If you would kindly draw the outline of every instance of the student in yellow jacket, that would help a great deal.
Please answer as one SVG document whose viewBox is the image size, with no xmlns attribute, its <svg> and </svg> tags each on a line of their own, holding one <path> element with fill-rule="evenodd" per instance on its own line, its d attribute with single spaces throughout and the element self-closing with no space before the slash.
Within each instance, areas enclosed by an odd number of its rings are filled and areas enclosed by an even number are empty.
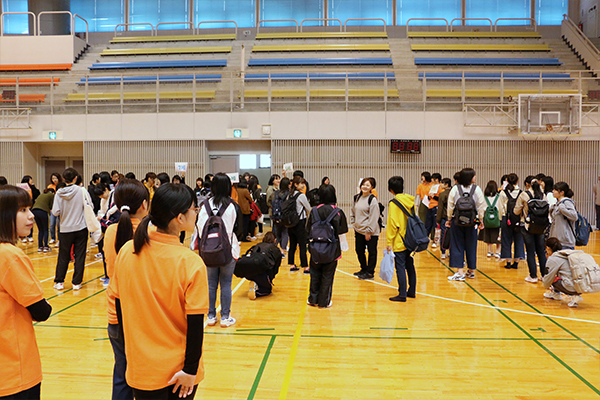
<svg viewBox="0 0 600 400">
<path fill-rule="evenodd" d="M 388 299 L 392 301 L 406 302 L 406 297 L 415 298 L 416 294 L 416 273 L 414 265 L 414 261 L 409 250 L 407 250 L 404 244 L 404 239 L 406 232 L 408 217 L 394 202 L 390 202 L 388 208 L 388 217 L 386 230 L 387 242 L 387 251 L 394 251 L 394 259 L 396 272 L 399 286 L 398 290 L 399 294 Z M 388 190 L 393 194 L 395 199 L 401 203 L 409 212 L 413 209 L 415 202 L 414 196 L 403 193 L 404 187 L 404 181 L 402 177 L 398 176 L 394 176 L 388 180 Z M 406 276 L 408 273 L 408 289 Z"/>
</svg>

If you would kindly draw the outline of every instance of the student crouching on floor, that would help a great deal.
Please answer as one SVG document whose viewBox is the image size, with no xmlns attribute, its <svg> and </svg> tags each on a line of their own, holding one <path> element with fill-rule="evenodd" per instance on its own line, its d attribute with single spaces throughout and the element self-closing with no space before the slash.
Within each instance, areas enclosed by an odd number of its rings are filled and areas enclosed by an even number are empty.
<svg viewBox="0 0 600 400">
<path fill-rule="evenodd" d="M 250 300 L 254 300 L 258 297 L 262 297 L 270 295 L 272 291 L 274 277 L 278 272 L 283 256 L 276 243 L 276 235 L 272 232 L 267 232 L 264 237 L 262 242 L 250 248 L 245 255 L 239 258 L 236 264 L 235 275 L 241 278 L 247 278 L 250 282 L 248 296 Z"/>
</svg>

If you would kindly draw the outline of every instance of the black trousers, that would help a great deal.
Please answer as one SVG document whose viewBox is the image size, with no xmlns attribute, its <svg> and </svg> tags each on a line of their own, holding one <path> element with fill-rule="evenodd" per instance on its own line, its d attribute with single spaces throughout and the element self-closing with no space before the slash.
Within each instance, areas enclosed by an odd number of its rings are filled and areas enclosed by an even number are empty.
<svg viewBox="0 0 600 400">
<path fill-rule="evenodd" d="M 330 263 L 324 264 L 316 264 L 311 261 L 310 270 L 310 292 L 308 302 L 312 304 L 316 304 L 320 307 L 327 307 L 331 300 L 334 277 L 337 265 L 337 260 Z"/>
<path fill-rule="evenodd" d="M 146 391 L 133 388 L 134 398 L 137 400 L 179 400 L 179 390 L 175 393 L 173 393 L 174 384 L 165 388 L 157 390 L 151 391 Z M 195 385 L 192 393 L 185 398 L 188 399 L 193 400 L 195 396 L 197 389 L 197 385 Z"/>
<path fill-rule="evenodd" d="M 98 252 L 102 255 L 103 266 L 104 272 L 104 278 L 108 278 L 106 264 L 104 250 L 104 235 L 101 240 L 97 243 L 98 248 Z"/>
<path fill-rule="evenodd" d="M 5 396 L 0 397 L 0 400 L 39 400 L 41 395 L 41 383 L 40 383 L 29 389 L 11 395 Z"/>
<path fill-rule="evenodd" d="M 41 248 L 48 247 L 49 227 L 49 216 L 47 212 L 43 210 L 39 209 L 35 209 L 31 210 L 34 215 L 36 224 L 38 228 L 38 247 Z"/>
<path fill-rule="evenodd" d="M 308 265 L 307 254 L 307 238 L 308 234 L 306 230 L 306 219 L 301 219 L 295 227 L 288 228 L 289 243 L 288 264 L 291 265 L 295 265 L 295 256 L 296 246 L 298 246 L 300 255 L 301 267 L 305 269 Z"/>
<path fill-rule="evenodd" d="M 250 219 L 250 214 L 243 214 L 243 234 L 242 241 L 247 241 L 247 239 L 246 239 L 249 233 Z"/>
<path fill-rule="evenodd" d="M 251 278 L 250 280 L 256 283 L 258 287 L 255 292 L 257 297 L 264 296 L 268 295 L 272 293 L 272 284 L 268 274 L 266 272 L 257 275 Z"/>
<path fill-rule="evenodd" d="M 72 282 L 75 286 L 82 283 L 84 273 L 87 242 L 89 234 L 87 228 L 79 231 L 66 233 L 61 232 L 60 234 L 59 251 L 54 282 L 64 282 L 70 260 L 71 247 L 73 247 L 74 259 L 75 259 L 74 268 L 74 273 Z"/>
<path fill-rule="evenodd" d="M 360 263 L 361 272 L 366 272 L 372 274 L 374 274 L 377 262 L 377 254 L 378 236 L 372 236 L 368 242 L 365 237 L 365 236 L 355 231 L 355 249 L 359 263 Z M 368 249 L 368 262 L 365 253 L 365 247 L 369 248 Z"/>
</svg>

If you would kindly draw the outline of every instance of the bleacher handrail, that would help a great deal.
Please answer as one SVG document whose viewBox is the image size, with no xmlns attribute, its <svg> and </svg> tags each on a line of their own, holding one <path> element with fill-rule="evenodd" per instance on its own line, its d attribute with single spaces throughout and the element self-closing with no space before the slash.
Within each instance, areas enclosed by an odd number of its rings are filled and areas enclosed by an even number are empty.
<svg viewBox="0 0 600 400">
<path fill-rule="evenodd" d="M 436 20 L 445 21 L 446 23 L 446 32 L 450 31 L 449 30 L 449 24 L 447 19 L 445 18 L 409 18 L 406 23 L 406 28 L 407 34 L 409 31 L 409 24 L 411 21 L 424 20 Z"/>
<path fill-rule="evenodd" d="M 299 30 L 299 25 L 297 20 L 295 19 L 262 19 L 264 20 L 259 20 L 257 26 L 257 35 L 259 32 L 260 28 L 260 24 L 263 22 L 294 22 L 296 27 L 296 32 L 300 31 Z"/>
<path fill-rule="evenodd" d="M 187 25 L 190 27 L 186 29 L 191 29 L 193 34 L 195 34 L 195 27 L 193 22 L 187 21 L 182 21 L 180 22 L 160 22 L 156 24 L 155 28 L 156 32 L 156 36 L 158 36 L 158 34 L 159 26 L 164 25 L 178 25 L 182 24 Z"/>
<path fill-rule="evenodd" d="M 147 22 L 143 23 L 121 23 L 116 25 L 114 33 L 115 32 L 114 36 L 117 37 L 117 32 L 119 27 L 122 26 L 126 28 L 127 31 L 129 26 L 138 26 L 142 25 L 147 26 L 148 24 L 151 28 L 151 36 L 155 36 L 155 28 L 153 24 Z M 146 31 L 141 31 L 144 32 Z"/>
<path fill-rule="evenodd" d="M 494 31 L 493 30 L 493 23 L 491 19 L 487 18 L 464 18 L 460 17 L 462 18 L 455 18 L 451 20 L 450 25 L 450 29 L 452 30 L 454 20 L 455 21 L 459 21 L 463 22 L 470 21 L 488 21 L 490 24 L 490 32 Z"/>
<path fill-rule="evenodd" d="M 343 28 L 344 26 L 344 31 L 347 31 L 347 25 L 348 21 L 365 21 L 369 20 L 382 21 L 383 23 L 384 32 L 387 32 L 387 25 L 385 19 L 381 18 L 349 18 L 345 20 L 344 23 Z"/>
<path fill-rule="evenodd" d="M 70 18 L 69 17 L 70 25 L 70 36 L 74 36 L 73 15 L 70 11 L 43 11 L 38 13 L 37 17 L 38 33 L 39 36 L 42 36 L 41 23 L 41 16 L 47 14 L 68 14 Z"/>
<path fill-rule="evenodd" d="M 300 26 L 300 32 L 303 32 L 303 26 L 304 22 L 318 21 L 322 21 L 326 23 L 329 21 L 336 21 L 339 23 L 340 31 L 341 33 L 342 31 L 342 23 L 340 19 L 334 18 L 309 18 L 301 21 Z"/>
<path fill-rule="evenodd" d="M 533 18 L 499 18 L 495 20 L 494 25 L 494 31 L 497 32 L 498 25 L 498 21 L 507 20 L 513 21 L 514 20 L 527 20 L 531 22 L 530 26 L 533 26 L 535 32 L 537 32 L 537 26 L 538 28 L 537 21 Z"/>
<path fill-rule="evenodd" d="M 593 53 L 595 53 L 597 59 L 600 60 L 600 51 L 590 40 L 583 32 L 568 16 L 569 15 L 564 14 L 562 23 L 567 25 L 578 37 L 578 38 L 582 40 L 588 49 Z"/>
<path fill-rule="evenodd" d="M 218 21 L 208 20 L 206 21 L 200 21 L 197 26 L 198 31 L 200 29 L 200 25 L 204 23 L 204 24 L 211 23 L 231 23 L 235 25 L 235 33 L 237 37 L 238 29 L 238 25 L 236 21 L 230 20 L 224 20 Z"/>
<path fill-rule="evenodd" d="M 37 26 L 37 22 L 35 14 L 33 12 L 27 11 L 29 12 L 3 12 L 0 16 L 0 36 L 4 36 L 4 16 L 7 15 L 24 14 L 31 15 L 33 20 L 33 31 L 34 31 L 33 35 L 36 36 L 38 35 Z"/>
<path fill-rule="evenodd" d="M 77 14 L 73 14 L 72 16 L 72 20 L 73 32 L 77 31 L 76 30 L 76 18 L 80 18 L 86 25 L 86 43 L 89 43 L 89 25 L 87 20 Z"/>
</svg>

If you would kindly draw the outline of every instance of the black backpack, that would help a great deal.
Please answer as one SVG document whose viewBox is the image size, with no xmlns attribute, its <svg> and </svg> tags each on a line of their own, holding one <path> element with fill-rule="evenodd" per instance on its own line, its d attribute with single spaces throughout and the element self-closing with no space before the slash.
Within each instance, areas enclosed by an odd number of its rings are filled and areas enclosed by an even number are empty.
<svg viewBox="0 0 600 400">
<path fill-rule="evenodd" d="M 296 205 L 296 201 L 300 194 L 301 193 L 294 195 L 290 192 L 287 197 L 283 202 L 282 207 L 282 216 L 281 220 L 284 225 L 288 228 L 292 228 L 296 226 L 300 220 L 297 211 Z"/>
<path fill-rule="evenodd" d="M 529 199 L 527 203 L 528 207 L 528 213 L 526 217 L 526 221 L 529 225 L 528 232 L 532 234 L 543 234 L 549 224 L 549 203 L 545 200 L 541 199 L 537 199 L 532 196 L 530 192 L 526 192 L 529 197 Z"/>
<path fill-rule="evenodd" d="M 318 264 L 324 264 L 333 262 L 336 258 L 336 253 L 339 239 L 331 222 L 333 219 L 339 212 L 339 208 L 334 208 L 330 214 L 325 220 L 321 220 L 317 207 L 313 207 L 312 211 L 314 221 L 310 228 L 310 231 L 308 237 L 308 247 L 311 257 L 311 262 Z"/>
<path fill-rule="evenodd" d="M 414 206 L 411 210 L 410 214 L 406 209 L 396 198 L 390 200 L 399 207 L 408 218 L 406 232 L 404 237 L 402 237 L 406 249 L 412 252 L 419 252 L 424 251 L 427 249 L 429 242 L 429 235 L 425 227 L 425 225 L 418 216 L 414 213 Z"/>
<path fill-rule="evenodd" d="M 508 199 L 507 204 L 507 210 L 506 214 L 507 218 L 507 225 L 510 227 L 515 227 L 520 225 L 520 216 L 514 213 L 514 209 L 516 205 L 516 202 L 519 196 L 522 191 L 519 190 L 519 192 L 515 198 L 512 197 L 508 189 L 505 189 L 505 193 Z"/>
<path fill-rule="evenodd" d="M 266 195 L 265 193 L 261 193 L 256 201 L 255 201 L 258 207 L 262 214 L 268 214 L 269 210 L 269 208 L 267 204 Z"/>
<path fill-rule="evenodd" d="M 457 185 L 457 186 L 460 197 L 455 203 L 453 220 L 457 226 L 466 227 L 471 227 L 475 226 L 477 218 L 477 210 L 473 195 L 477 186 L 473 185 L 468 193 L 467 193 L 462 190 L 462 185 Z"/>
<path fill-rule="evenodd" d="M 384 214 L 385 206 L 382 204 L 377 200 L 378 201 L 379 213 L 378 224 L 381 230 L 384 226 L 383 223 L 383 218 Z M 369 207 L 373 199 L 377 199 L 375 195 L 371 194 L 370 193 L 368 200 Z M 354 202 L 356 203 L 360 198 L 361 194 L 360 193 L 354 196 Z"/>
<path fill-rule="evenodd" d="M 320 199 L 317 188 L 316 188 L 307 192 L 307 198 L 311 207 L 315 207 L 319 205 L 320 203 Z"/>
<path fill-rule="evenodd" d="M 231 243 L 222 217 L 230 202 L 226 202 L 221 206 L 216 215 L 214 215 L 207 199 L 203 204 L 209 217 L 203 228 L 202 233 L 199 239 L 199 251 L 200 255 L 207 267 L 216 267 L 228 264 L 233 259 Z"/>
<path fill-rule="evenodd" d="M 281 223 L 283 212 L 283 203 L 285 195 L 278 190 L 275 190 L 273 196 L 271 203 L 271 211 L 272 215 L 271 216 L 273 221 L 277 223 Z"/>
<path fill-rule="evenodd" d="M 272 266 L 266 254 L 262 252 L 259 246 L 255 245 L 250 248 L 245 254 L 237 260 L 234 273 L 237 277 L 242 278 L 250 279 L 260 274 L 268 271 Z"/>
</svg>

